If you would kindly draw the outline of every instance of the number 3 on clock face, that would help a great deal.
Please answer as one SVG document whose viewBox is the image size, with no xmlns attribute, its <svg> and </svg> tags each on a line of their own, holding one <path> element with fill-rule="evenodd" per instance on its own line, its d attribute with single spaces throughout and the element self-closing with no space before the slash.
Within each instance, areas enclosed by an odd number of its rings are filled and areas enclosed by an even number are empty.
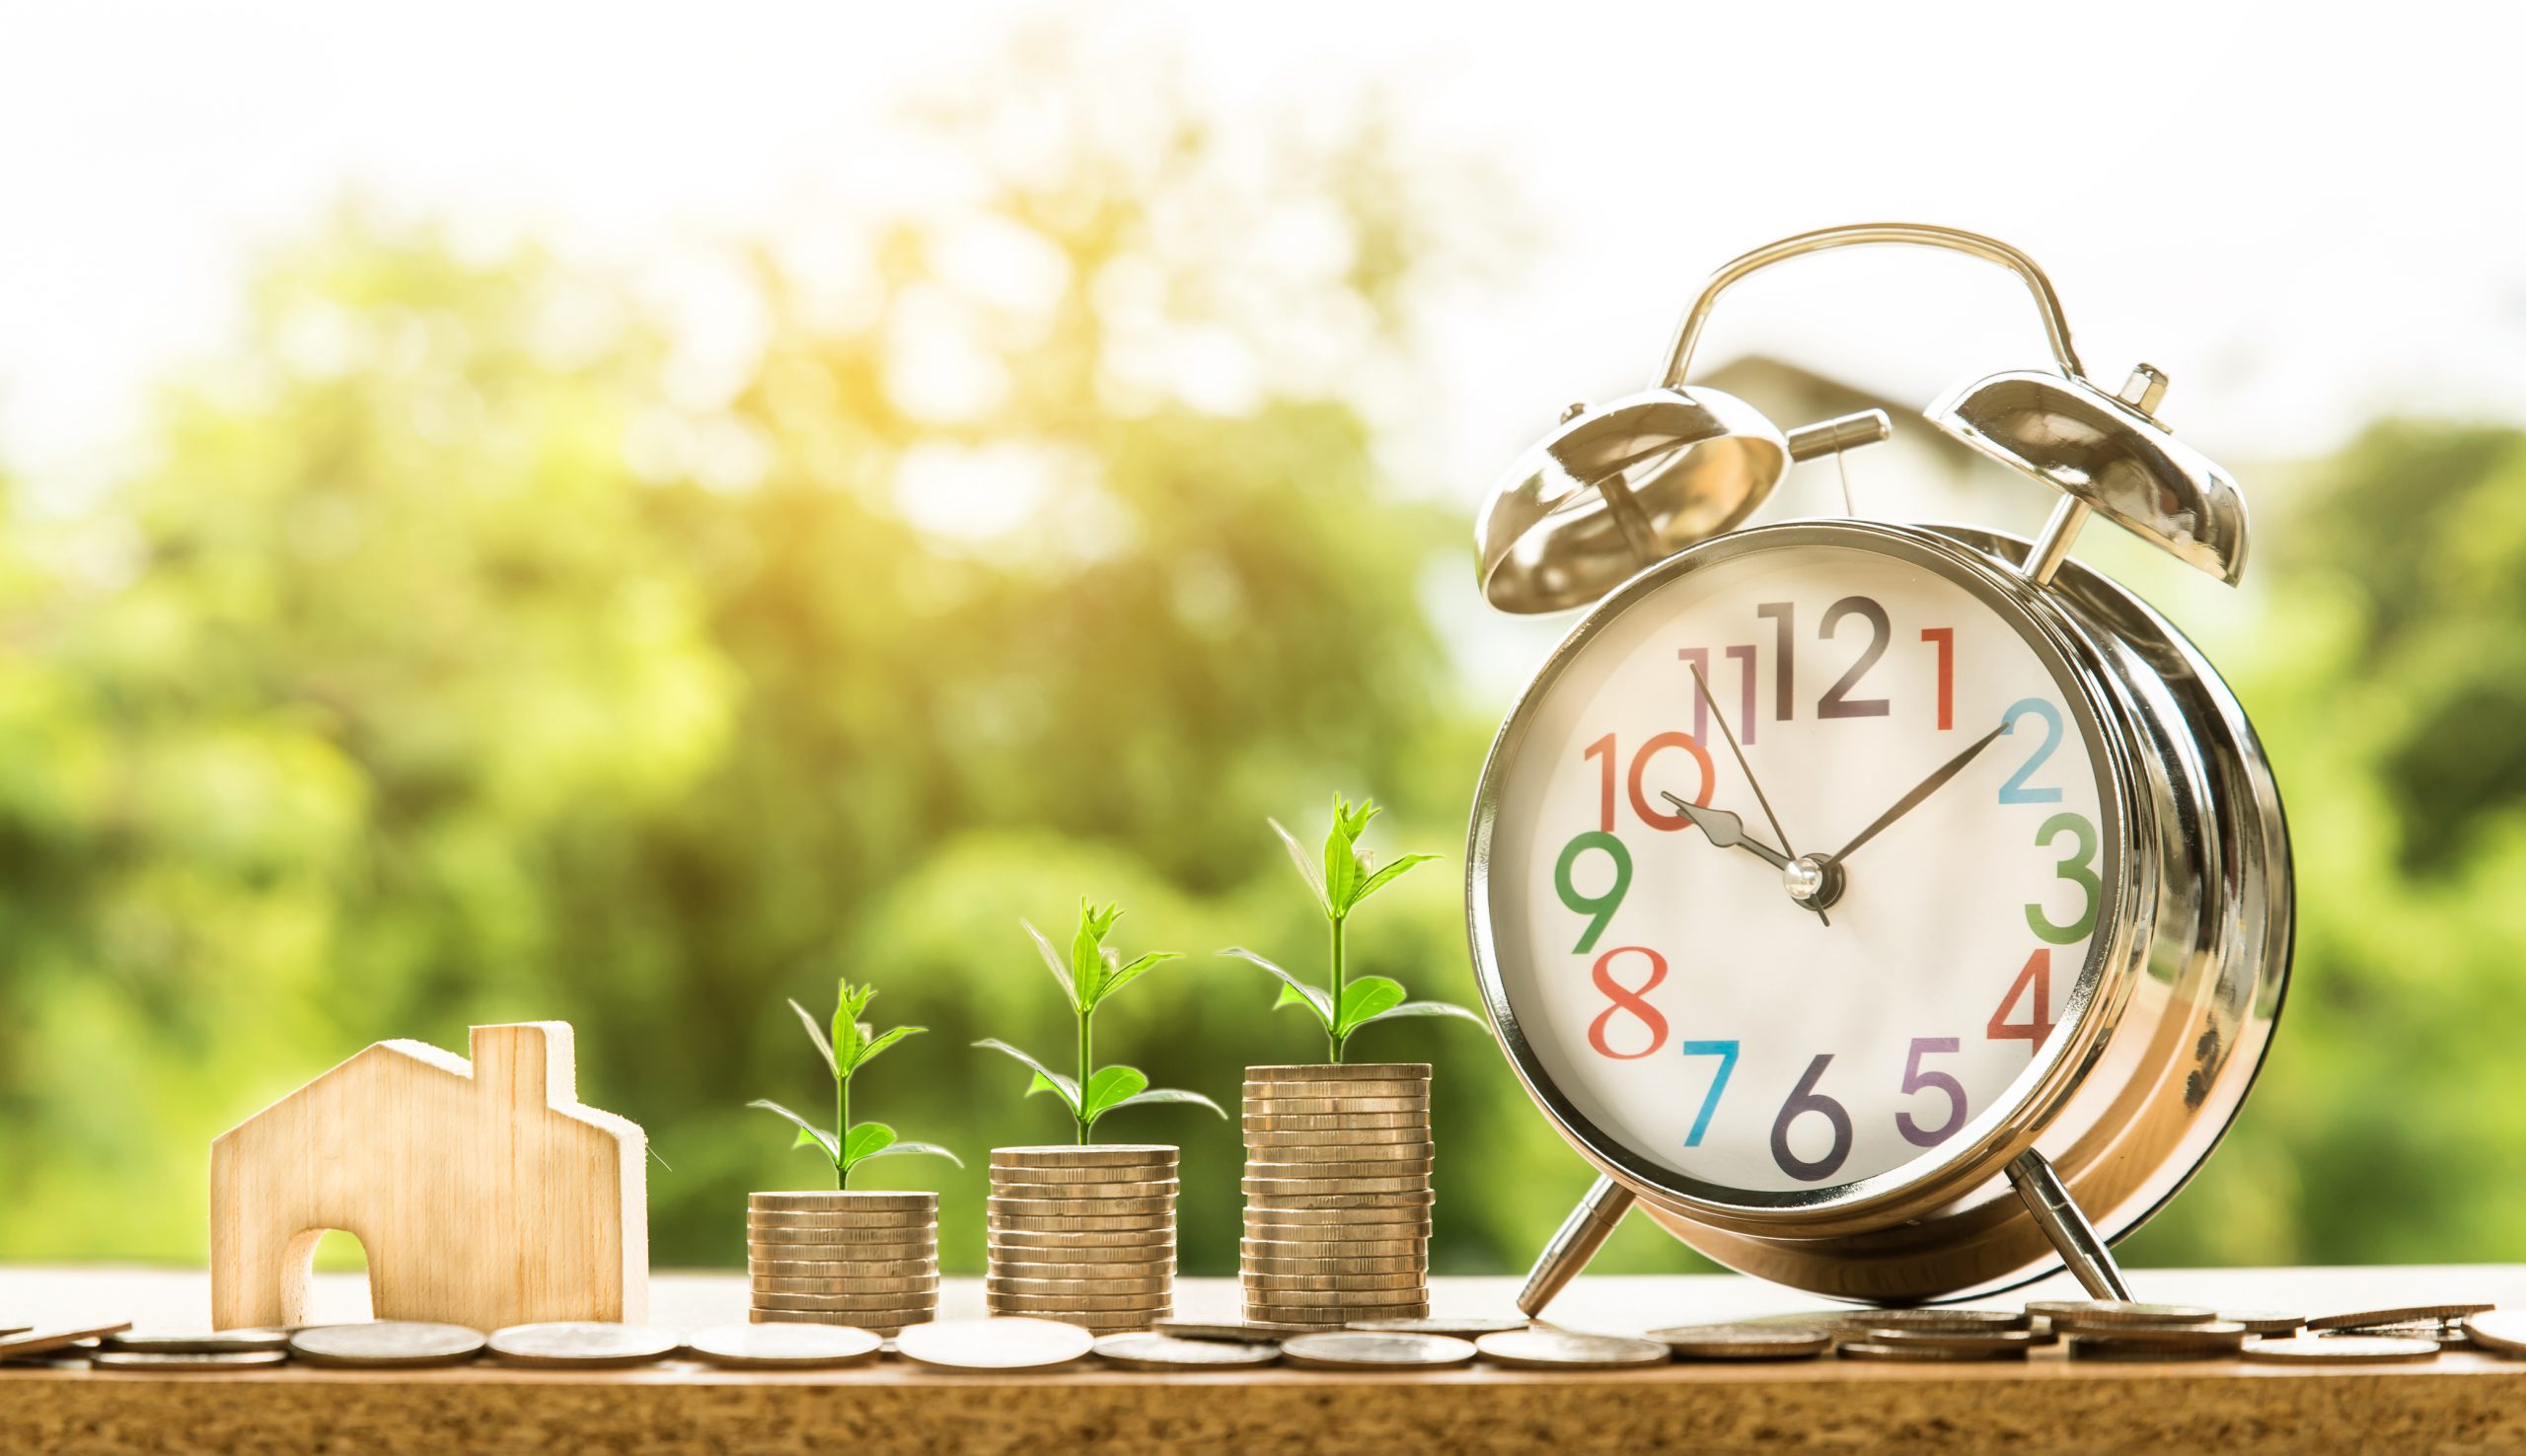
<svg viewBox="0 0 2526 1456">
<path fill-rule="evenodd" d="M 1914 1171 L 2025 1090 L 2116 915 L 2112 787 L 2095 725 L 2060 654 L 2017 609 L 1960 574 L 1879 548 L 1809 544 L 1690 552 L 1697 559 L 1606 605 L 1564 644 L 1504 732 L 1484 786 L 1494 808 L 1484 895 L 1497 985 L 1563 1117 L 1601 1152 L 1721 1200 L 1754 1203 Z M 1823 885 L 1801 901 L 1779 861 L 1803 857 Z"/>
</svg>

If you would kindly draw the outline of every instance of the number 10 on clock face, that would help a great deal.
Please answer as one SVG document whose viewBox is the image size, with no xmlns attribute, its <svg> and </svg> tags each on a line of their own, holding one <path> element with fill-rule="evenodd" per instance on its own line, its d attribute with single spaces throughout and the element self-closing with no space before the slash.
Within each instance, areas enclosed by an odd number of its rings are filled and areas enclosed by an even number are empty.
<svg viewBox="0 0 2526 1456">
<path fill-rule="evenodd" d="M 1486 897 L 1495 985 L 1561 1106 L 1601 1154 L 1644 1163 L 1719 1201 L 1764 1203 L 1922 1168 L 2024 1093 L 2115 920 L 2117 821 L 2094 716 L 2042 628 L 2003 597 L 1931 565 L 1866 546 L 1807 544 L 1714 552 L 1605 605 L 1565 643 L 1505 730 L 1485 781 L 1494 810 Z"/>
</svg>

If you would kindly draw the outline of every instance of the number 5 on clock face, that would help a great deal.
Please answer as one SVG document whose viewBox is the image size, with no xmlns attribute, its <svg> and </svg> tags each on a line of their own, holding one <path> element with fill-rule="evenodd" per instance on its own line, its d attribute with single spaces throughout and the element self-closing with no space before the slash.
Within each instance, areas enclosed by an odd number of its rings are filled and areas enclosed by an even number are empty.
<svg viewBox="0 0 2526 1456">
<path fill-rule="evenodd" d="M 1949 575 L 1874 550 L 1802 545 L 1725 556 L 1658 585 L 1567 647 L 1537 689 L 1500 777 L 1488 891 L 1503 991 L 1558 1095 L 1610 1148 L 1725 1197 L 1754 1201 L 1876 1177 L 1936 1157 L 2007 1097 L 2052 1035 L 2116 908 L 2108 795 L 2092 722 L 2030 628 Z"/>
</svg>

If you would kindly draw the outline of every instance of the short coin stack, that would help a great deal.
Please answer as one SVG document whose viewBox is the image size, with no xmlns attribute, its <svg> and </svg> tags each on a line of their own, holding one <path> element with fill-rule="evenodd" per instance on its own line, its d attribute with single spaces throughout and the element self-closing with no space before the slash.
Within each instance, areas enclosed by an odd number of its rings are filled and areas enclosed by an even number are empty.
<svg viewBox="0 0 2526 1456">
<path fill-rule="evenodd" d="M 1244 1317 L 1250 1321 L 1333 1329 L 1353 1320 L 1421 1316 L 1428 1314 L 1427 1256 L 1433 1204 L 1428 1063 L 1249 1066 L 1243 1096 L 1243 1134 L 1246 1147 L 1244 1234 L 1240 1262 Z"/>
<path fill-rule="evenodd" d="M 1167 1145 L 1089 1144 L 997 1148 L 991 1154 L 987 1305 L 993 1314 L 1062 1321 L 1099 1334 L 1144 1331 L 1172 1312 L 1178 1149 Z"/>
<path fill-rule="evenodd" d="M 812 1323 L 854 1326 L 886 1335 L 935 1318 L 938 1290 L 935 1192 L 780 1192 L 751 1194 L 747 1220 L 752 1323 Z"/>
</svg>

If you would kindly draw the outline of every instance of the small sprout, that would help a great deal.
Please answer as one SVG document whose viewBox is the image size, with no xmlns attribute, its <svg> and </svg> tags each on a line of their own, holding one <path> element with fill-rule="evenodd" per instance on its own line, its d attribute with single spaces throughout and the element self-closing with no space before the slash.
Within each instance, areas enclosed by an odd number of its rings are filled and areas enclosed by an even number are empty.
<svg viewBox="0 0 2526 1456">
<path fill-rule="evenodd" d="M 1127 963 L 1104 943 L 1122 913 L 1119 906 L 1098 907 L 1082 899 L 1078 924 L 1066 953 L 1030 923 L 1020 921 L 1073 1010 L 1077 1030 L 1075 1074 L 1057 1071 L 1022 1050 L 993 1038 L 973 1044 L 1002 1052 L 1029 1067 L 1033 1074 L 1026 1095 L 1050 1092 L 1070 1111 L 1080 1145 L 1089 1142 L 1095 1123 L 1106 1114 L 1129 1106 L 1164 1103 L 1191 1103 L 1209 1108 L 1225 1120 L 1226 1112 L 1208 1097 L 1185 1089 L 1150 1088 L 1148 1077 L 1137 1068 L 1119 1064 L 1096 1067 L 1093 1062 L 1092 1021 L 1101 1003 L 1162 963 L 1179 958 L 1175 952 L 1149 952 Z"/>
<path fill-rule="evenodd" d="M 783 1106 L 765 1099 L 748 1104 L 777 1114 L 797 1128 L 793 1147 L 813 1147 L 835 1166 L 838 1190 L 847 1190 L 852 1169 L 871 1158 L 909 1154 L 937 1155 L 963 1166 L 951 1151 L 933 1143 L 900 1140 L 891 1126 L 874 1122 L 853 1125 L 850 1119 L 850 1085 L 855 1073 L 882 1053 L 905 1038 L 926 1031 L 921 1027 L 898 1027 L 878 1035 L 860 1019 L 877 992 L 872 985 L 854 986 L 845 979 L 839 981 L 837 1006 L 831 1021 L 830 1036 L 811 1013 L 793 999 L 787 1003 L 800 1020 L 836 1082 L 836 1132 L 825 1131 Z"/>
<path fill-rule="evenodd" d="M 1332 820 L 1320 862 L 1279 821 L 1266 820 L 1289 852 L 1330 926 L 1330 963 L 1327 987 L 1310 986 L 1284 968 L 1251 951 L 1233 947 L 1221 953 L 1258 966 L 1283 983 L 1274 1006 L 1303 1005 L 1325 1030 L 1332 1062 L 1342 1061 L 1349 1038 L 1366 1025 L 1401 1017 L 1449 1016 L 1483 1023 L 1485 1018 L 1470 1009 L 1448 1002 L 1407 1000 L 1401 983 L 1384 977 L 1348 978 L 1345 935 L 1348 917 L 1369 897 L 1417 864 L 1440 857 L 1432 854 L 1406 854 L 1379 868 L 1357 846 L 1359 837 L 1380 809 L 1367 799 L 1354 806 L 1336 793 L 1333 801 Z"/>
</svg>

